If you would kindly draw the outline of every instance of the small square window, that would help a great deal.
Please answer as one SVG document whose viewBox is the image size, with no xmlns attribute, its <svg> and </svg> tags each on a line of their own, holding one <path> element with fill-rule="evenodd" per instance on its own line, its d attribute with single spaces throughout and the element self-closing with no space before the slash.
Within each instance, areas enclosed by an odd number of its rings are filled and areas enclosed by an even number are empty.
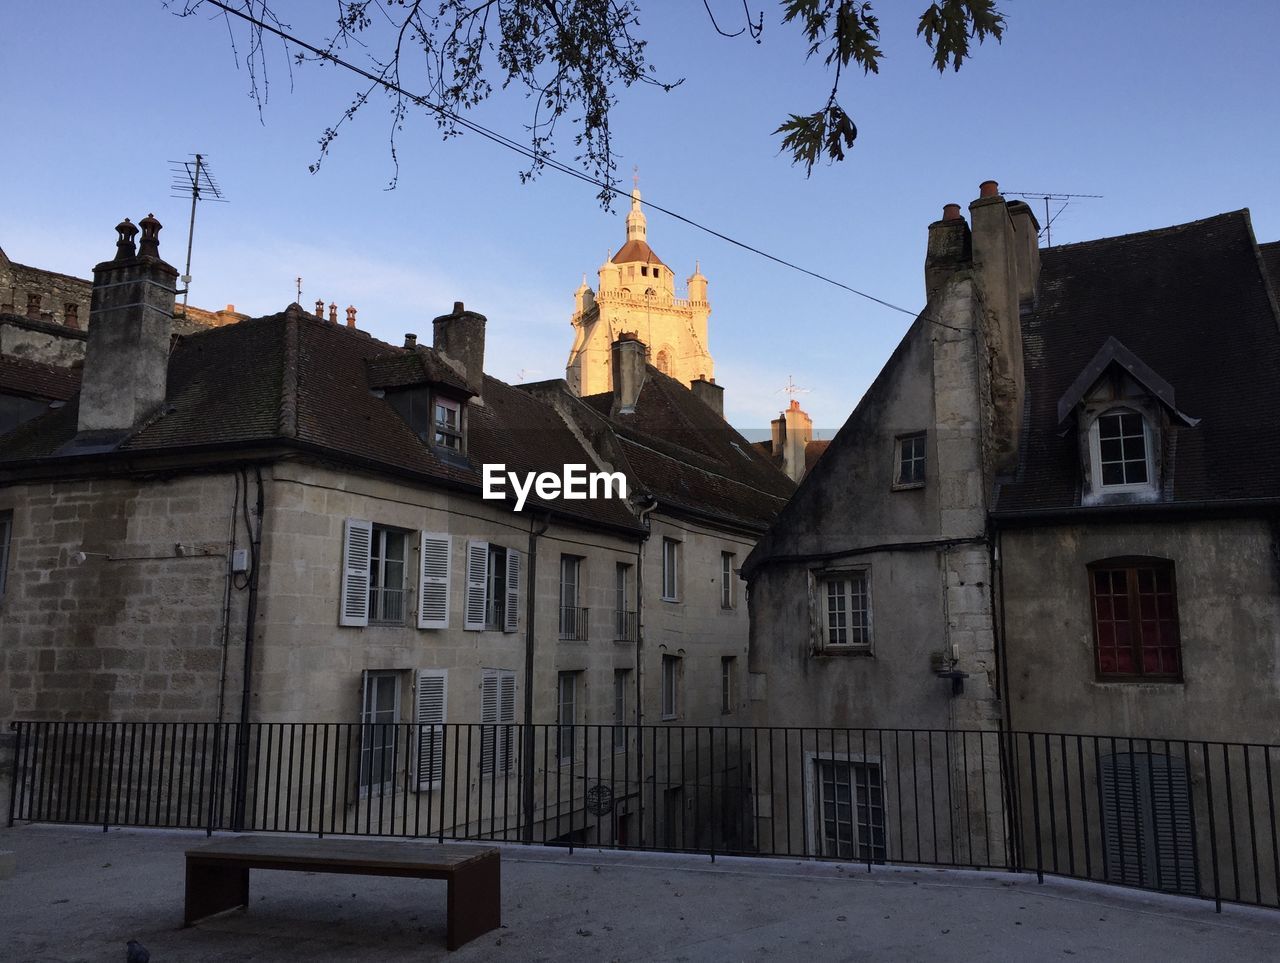
<svg viewBox="0 0 1280 963">
<path fill-rule="evenodd" d="M 434 403 L 434 444 L 438 447 L 457 452 L 462 451 L 461 404 L 455 400 L 437 396 Z"/>
<path fill-rule="evenodd" d="M 927 446 L 927 435 L 925 431 L 896 437 L 895 475 L 893 485 L 894 489 L 921 488 L 926 482 Z"/>
</svg>

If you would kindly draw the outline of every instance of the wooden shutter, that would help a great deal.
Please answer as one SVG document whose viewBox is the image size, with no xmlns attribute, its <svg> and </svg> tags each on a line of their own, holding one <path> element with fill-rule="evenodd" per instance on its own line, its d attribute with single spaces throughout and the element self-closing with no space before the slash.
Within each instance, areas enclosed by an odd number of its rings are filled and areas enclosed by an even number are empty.
<svg viewBox="0 0 1280 963">
<path fill-rule="evenodd" d="M 467 547 L 466 576 L 466 592 L 464 626 L 465 630 L 477 631 L 485 629 L 485 617 L 489 547 L 486 541 L 469 541 Z"/>
<path fill-rule="evenodd" d="M 419 791 L 438 789 L 442 782 L 445 756 L 444 734 L 447 706 L 447 670 L 423 669 L 417 672 L 415 699 L 415 722 L 417 726 L 416 780 Z"/>
<path fill-rule="evenodd" d="M 483 775 L 508 773 L 512 766 L 516 733 L 514 726 L 515 714 L 516 676 L 514 670 L 486 669 L 483 676 L 481 718 L 482 726 L 481 749 L 481 771 Z"/>
<path fill-rule="evenodd" d="M 1107 880 L 1153 889 L 1194 894 L 1199 890 L 1193 835 L 1193 813 L 1185 766 L 1181 759 L 1157 753 L 1119 753 L 1101 758 L 1099 765 L 1103 804 L 1104 844 Z"/>
<path fill-rule="evenodd" d="M 495 745 L 497 741 L 497 724 L 499 720 L 499 685 L 500 670 L 486 669 L 483 674 L 481 712 L 481 775 L 493 774 L 495 765 Z"/>
<path fill-rule="evenodd" d="M 345 521 L 343 574 L 341 589 L 339 625 L 344 626 L 368 626 L 370 564 L 372 536 L 372 522 L 350 518 Z"/>
<path fill-rule="evenodd" d="M 521 570 L 521 554 L 516 550 L 508 548 L 506 552 L 506 589 L 504 609 L 504 624 L 503 628 L 505 632 L 517 632 L 519 627 L 519 590 Z"/>
<path fill-rule="evenodd" d="M 451 552 L 451 537 L 447 534 L 422 532 L 420 543 L 420 570 L 417 626 L 424 629 L 433 628 L 447 628 L 449 619 L 449 587 Z"/>
</svg>

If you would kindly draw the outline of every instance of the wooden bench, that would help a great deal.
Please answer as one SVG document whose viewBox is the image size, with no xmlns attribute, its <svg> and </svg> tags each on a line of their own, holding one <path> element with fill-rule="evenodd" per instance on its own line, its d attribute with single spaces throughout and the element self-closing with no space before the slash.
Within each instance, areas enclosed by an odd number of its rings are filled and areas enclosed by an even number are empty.
<svg viewBox="0 0 1280 963">
<path fill-rule="evenodd" d="M 500 857 L 498 849 L 378 839 L 323 839 L 281 836 L 235 836 L 186 851 L 185 927 L 219 913 L 249 904 L 249 870 L 260 869 L 403 877 L 447 880 L 447 945 L 451 951 L 500 925 Z"/>
</svg>

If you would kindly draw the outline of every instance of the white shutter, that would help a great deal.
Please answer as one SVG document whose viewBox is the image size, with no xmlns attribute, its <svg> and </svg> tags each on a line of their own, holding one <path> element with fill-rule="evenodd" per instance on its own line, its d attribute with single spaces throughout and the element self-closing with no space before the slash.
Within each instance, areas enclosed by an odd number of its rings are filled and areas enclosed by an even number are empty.
<svg viewBox="0 0 1280 963">
<path fill-rule="evenodd" d="M 345 521 L 344 538 L 344 555 L 340 605 L 340 626 L 368 626 L 370 563 L 372 535 L 372 522 L 350 518 Z"/>
<path fill-rule="evenodd" d="M 485 607 L 488 571 L 488 563 L 489 547 L 487 542 L 479 541 L 469 541 L 467 546 L 466 589 L 464 629 L 474 631 L 484 630 L 485 626 Z"/>
<path fill-rule="evenodd" d="M 417 785 L 420 791 L 440 788 L 443 775 L 445 753 L 444 726 L 446 719 L 447 691 L 447 670 L 424 669 L 417 672 L 415 699 L 415 722 L 417 726 L 418 744 L 416 756 Z"/>
<path fill-rule="evenodd" d="M 447 534 L 422 532 L 420 542 L 420 570 L 417 624 L 419 628 L 447 628 L 449 619 L 449 587 L 451 556 L 451 537 Z"/>
<path fill-rule="evenodd" d="M 494 771 L 495 757 L 495 748 L 497 729 L 496 725 L 499 721 L 499 678 L 502 671 L 493 669 L 485 669 L 483 674 L 481 712 L 481 759 L 480 766 L 482 775 L 491 775 Z"/>
<path fill-rule="evenodd" d="M 521 569 L 521 556 L 518 551 L 510 548 L 506 550 L 506 592 L 504 610 L 504 632 L 517 632 L 519 627 L 519 593 Z"/>
</svg>

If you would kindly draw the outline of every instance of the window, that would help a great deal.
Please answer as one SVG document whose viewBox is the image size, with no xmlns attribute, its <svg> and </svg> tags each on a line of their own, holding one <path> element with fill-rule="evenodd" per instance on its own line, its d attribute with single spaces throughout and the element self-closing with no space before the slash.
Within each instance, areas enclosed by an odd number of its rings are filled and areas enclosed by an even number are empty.
<svg viewBox="0 0 1280 963">
<path fill-rule="evenodd" d="M 821 586 L 821 604 L 825 606 L 824 633 L 825 647 L 847 647 L 851 650 L 870 650 L 871 640 L 869 581 L 869 570 L 865 569 L 822 578 Z"/>
<path fill-rule="evenodd" d="M 617 562 L 615 572 L 615 641 L 636 641 L 638 637 L 638 622 L 637 613 L 630 609 L 630 592 L 631 564 Z"/>
<path fill-rule="evenodd" d="M 1093 481 L 1095 491 L 1129 491 L 1150 489 L 1153 478 L 1150 455 L 1151 449 L 1148 422 L 1140 412 L 1130 409 L 1112 409 L 1098 417 L 1091 428 L 1093 460 Z"/>
<path fill-rule="evenodd" d="M 660 372 L 667 375 L 671 375 L 671 368 L 670 353 L 664 348 L 658 352 L 655 366 Z"/>
<path fill-rule="evenodd" d="M 397 769 L 397 725 L 400 715 L 399 695 L 400 691 L 399 673 L 392 671 L 365 671 L 362 678 L 361 750 L 359 770 L 359 788 L 361 796 L 393 792 Z"/>
<path fill-rule="evenodd" d="M 562 640 L 570 640 L 583 641 L 587 639 L 588 610 L 578 606 L 580 587 L 581 557 L 569 555 L 562 555 L 560 569 L 560 608 L 559 635 Z"/>
<path fill-rule="evenodd" d="M 516 632 L 519 627 L 519 594 L 521 555 L 517 550 L 494 545 L 484 541 L 469 541 L 467 545 L 466 589 L 464 629 L 472 631 L 493 630 Z"/>
<path fill-rule="evenodd" d="M 459 402 L 453 399 L 437 396 L 434 400 L 434 444 L 438 447 L 460 452 L 462 447 L 461 406 Z"/>
<path fill-rule="evenodd" d="M 559 762 L 571 762 L 575 751 L 575 734 L 578 672 L 568 671 L 558 673 L 558 706 L 557 723 L 558 727 L 557 742 Z"/>
<path fill-rule="evenodd" d="M 896 440 L 896 449 L 894 488 L 918 488 L 925 484 L 927 459 L 926 450 L 927 432 L 917 432 L 906 435 L 898 436 Z"/>
<path fill-rule="evenodd" d="M 832 857 L 882 862 L 886 860 L 884 805 L 880 768 L 877 764 L 818 758 L 815 762 L 816 801 L 817 809 L 815 821 L 819 854 Z"/>
<path fill-rule="evenodd" d="M 4 599 L 13 526 L 13 517 L 12 512 L 0 512 L 0 601 Z"/>
<path fill-rule="evenodd" d="M 733 608 L 735 603 L 734 568 L 735 554 L 726 552 L 721 552 L 721 609 L 728 609 Z"/>
<path fill-rule="evenodd" d="M 661 689 L 661 715 L 663 720 L 673 720 L 677 718 L 679 710 L 680 659 L 673 655 L 663 655 L 662 660 Z"/>
<path fill-rule="evenodd" d="M 1102 560 L 1088 566 L 1092 599 L 1097 674 L 1102 680 L 1181 681 L 1180 644 L 1174 566 L 1169 560 L 1148 558 Z"/>
<path fill-rule="evenodd" d="M 514 670 L 498 669 L 485 669 L 482 676 L 481 735 L 481 775 L 504 774 L 513 769 L 516 744 L 514 724 L 515 719 L 516 677 Z"/>
<path fill-rule="evenodd" d="M 416 774 L 418 791 L 428 791 L 441 788 L 443 778 L 446 754 L 445 731 L 447 695 L 447 670 L 437 669 L 424 669 L 417 672 L 414 721 L 416 725 L 417 745 Z"/>
<path fill-rule="evenodd" d="M 404 623 L 405 572 L 405 554 L 408 541 L 406 532 L 373 524 L 371 535 L 371 549 L 369 569 L 368 612 L 368 624 L 382 624 L 399 625 Z"/>
<path fill-rule="evenodd" d="M 666 601 L 679 601 L 679 557 L 680 541 L 664 537 L 662 544 L 662 599 Z"/>
<path fill-rule="evenodd" d="M 615 751 L 623 751 L 627 744 L 627 731 L 625 727 L 628 723 L 626 710 L 627 704 L 626 694 L 629 686 L 630 670 L 624 669 L 617 669 L 614 673 L 614 717 L 613 746 Z"/>
<path fill-rule="evenodd" d="M 736 657 L 730 656 L 721 657 L 721 714 L 730 714 L 734 712 L 736 691 Z"/>
<path fill-rule="evenodd" d="M 641 266 L 641 272 L 642 276 L 648 276 L 648 266 Z"/>
</svg>

